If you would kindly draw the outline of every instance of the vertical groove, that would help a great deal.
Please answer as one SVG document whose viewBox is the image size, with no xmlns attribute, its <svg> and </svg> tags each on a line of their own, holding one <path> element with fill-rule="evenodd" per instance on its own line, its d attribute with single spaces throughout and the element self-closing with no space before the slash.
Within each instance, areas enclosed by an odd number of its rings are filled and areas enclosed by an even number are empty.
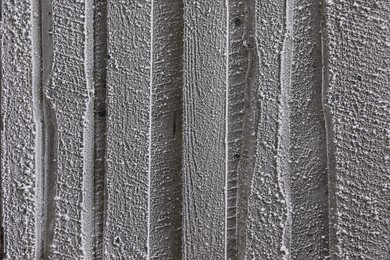
<svg viewBox="0 0 390 260">
<path fill-rule="evenodd" d="M 103 259 L 104 250 L 103 245 L 104 230 L 106 202 L 105 178 L 106 174 L 106 150 L 107 108 L 107 88 L 106 81 L 107 59 L 107 0 L 102 1 L 94 1 L 94 16 L 93 20 L 94 47 L 93 53 L 94 57 L 94 115 L 95 132 L 94 157 L 94 224 L 94 253 L 95 251 L 94 259 Z"/>
<path fill-rule="evenodd" d="M 34 111 L 33 109 L 35 128 L 35 171 L 36 181 L 35 179 L 36 197 L 35 234 L 35 258 L 40 260 L 43 256 L 43 239 L 42 241 L 44 226 L 44 192 L 45 188 L 43 183 L 44 177 L 44 137 L 43 121 L 42 78 L 42 72 L 41 74 L 42 66 L 41 39 L 41 5 L 40 0 L 32 0 L 31 3 L 32 29 L 32 80 L 33 88 L 32 92 L 33 96 L 33 101 Z"/>
<path fill-rule="evenodd" d="M 327 256 L 329 259 L 333 259 L 331 248 L 332 248 L 332 244 L 337 245 L 332 243 L 331 234 L 331 226 L 332 224 L 331 215 L 336 208 L 335 186 L 331 185 L 336 183 L 331 178 L 332 174 L 336 179 L 335 170 L 335 162 L 332 156 L 334 150 L 332 140 L 334 140 L 332 131 L 333 127 L 331 122 L 330 113 L 330 107 L 327 105 L 326 96 L 328 84 L 328 73 L 329 69 L 328 64 L 329 58 L 327 46 L 324 42 L 327 38 L 327 35 L 325 31 L 325 23 L 326 19 L 325 12 L 325 2 L 319 1 L 319 17 L 321 52 L 321 106 L 323 114 L 325 133 L 325 142 L 326 164 L 326 180 L 327 206 L 326 210 L 327 214 L 326 225 L 327 225 L 326 236 L 326 240 L 327 248 L 324 249 L 327 251 Z"/>
<path fill-rule="evenodd" d="M 54 110 L 53 105 L 47 97 L 46 89 L 49 88 L 53 58 L 53 51 L 52 32 L 53 28 L 52 11 L 52 7 L 51 0 L 41 0 L 41 34 L 42 74 L 42 90 L 43 108 L 44 140 L 45 145 L 44 152 L 44 176 L 42 182 L 42 187 L 44 187 L 43 202 L 43 221 L 44 225 L 42 235 L 43 254 L 43 259 L 49 259 L 51 254 L 51 245 L 54 237 L 55 217 L 56 212 L 55 205 L 55 199 L 57 180 L 57 158 L 58 148 L 56 115 Z"/>
<path fill-rule="evenodd" d="M 226 18 L 226 58 L 225 85 L 226 83 L 225 90 L 225 185 L 224 189 L 225 195 L 225 227 L 224 234 L 225 232 L 224 251 L 224 258 L 228 260 L 228 198 L 229 192 L 228 188 L 229 176 L 229 170 L 228 166 L 229 162 L 229 131 L 228 133 L 229 125 L 229 65 L 230 47 L 229 49 L 230 39 L 229 35 L 230 33 L 230 29 L 229 22 L 230 24 L 229 7 L 229 0 L 225 0 Z"/>
<path fill-rule="evenodd" d="M 3 193 L 3 179 L 0 175 L 0 192 L 1 190 L 0 199 L 0 258 L 2 259 L 4 256 L 4 233 L 3 224 L 4 220 L 3 211 L 3 196 L 2 191 Z M 3 41 L 3 37 L 1 36 L 0 39 L 0 103 L 2 107 L 3 83 L 3 62 L 2 55 Z M 1 109 L 0 128 L 0 132 L 2 138 L 3 135 L 3 112 Z M 5 1 L 1 1 L 0 4 L 0 24 L 2 25 L 3 21 L 2 20 L 3 15 L 2 12 L 3 8 L 2 6 L 4 2 Z M 1 35 L 4 33 L 0 27 L 0 31 Z M 2 153 L 3 148 L 1 146 L 1 157 L 3 152 Z M 0 167 L 0 172 L 4 172 L 3 171 Z M 0 164 L 1 166 L 4 164 Z"/>
<path fill-rule="evenodd" d="M 322 108 L 325 122 L 326 140 L 327 165 L 328 187 L 328 218 L 329 222 L 328 226 L 329 238 L 328 237 L 329 255 L 330 259 L 336 259 L 339 252 L 337 246 L 336 225 L 337 221 L 336 180 L 335 157 L 334 159 L 335 151 L 333 142 L 334 138 L 332 116 L 331 109 L 328 102 L 329 72 L 329 60 L 328 43 L 329 45 L 328 33 L 326 29 L 327 16 L 326 15 L 326 3 L 321 3 L 321 45 L 322 67 Z"/>
<path fill-rule="evenodd" d="M 245 1 L 241 2 L 233 1 L 235 5 L 232 4 L 230 12 L 232 26 L 231 27 L 231 60 L 236 62 L 230 64 L 230 100 L 231 104 L 229 109 L 230 117 L 229 161 L 230 167 L 229 171 L 231 184 L 230 199 L 236 197 L 234 204 L 235 209 L 231 214 L 229 255 L 229 259 L 244 259 L 246 250 L 248 206 L 251 184 L 254 168 L 256 145 L 257 129 L 257 112 L 255 100 L 255 95 L 257 86 L 258 60 L 255 50 L 254 32 L 255 12 L 255 1 Z"/>
<path fill-rule="evenodd" d="M 149 63 L 150 61 L 149 88 L 149 133 L 148 131 L 149 138 L 148 143 L 149 141 L 148 154 L 148 191 L 147 195 L 148 197 L 147 202 L 148 200 L 147 221 L 147 259 L 150 259 L 151 255 L 151 247 L 150 243 L 151 229 L 151 184 L 152 150 L 152 116 L 153 86 L 153 62 L 154 34 L 154 0 L 151 0 L 150 23 L 150 56 Z"/>
<path fill-rule="evenodd" d="M 84 7 L 84 69 L 86 86 L 88 97 L 86 104 L 86 108 L 83 120 L 83 166 L 82 189 L 82 207 L 83 209 L 81 215 L 81 233 L 83 255 L 84 259 L 94 259 L 94 239 L 93 237 L 95 228 L 94 209 L 94 199 L 95 195 L 94 178 L 94 144 L 95 140 L 94 136 L 95 132 L 94 125 L 94 115 L 93 111 L 94 107 L 94 100 L 93 67 L 94 66 L 93 59 L 94 52 L 93 25 L 94 21 L 93 6 L 93 0 L 86 0 Z"/>
<path fill-rule="evenodd" d="M 278 108 L 278 132 L 276 141 L 277 148 L 276 169 L 278 177 L 278 183 L 280 191 L 283 197 L 286 211 L 285 221 L 283 229 L 281 250 L 288 258 L 290 253 L 291 227 L 292 222 L 291 213 L 290 166 L 290 108 L 289 103 L 291 88 L 291 69 L 293 45 L 293 17 L 292 13 L 293 9 L 293 0 L 286 0 L 285 3 L 284 39 L 280 56 L 280 96 Z"/>
<path fill-rule="evenodd" d="M 43 182 L 43 186 L 45 187 L 43 204 L 44 202 L 44 234 L 42 238 L 43 242 L 43 259 L 49 259 L 51 254 L 51 246 L 54 238 L 55 218 L 56 212 L 55 199 L 57 180 L 57 153 L 58 142 L 56 118 L 54 110 L 49 100 L 45 99 L 43 102 L 44 106 L 45 144 L 45 174 Z"/>
</svg>

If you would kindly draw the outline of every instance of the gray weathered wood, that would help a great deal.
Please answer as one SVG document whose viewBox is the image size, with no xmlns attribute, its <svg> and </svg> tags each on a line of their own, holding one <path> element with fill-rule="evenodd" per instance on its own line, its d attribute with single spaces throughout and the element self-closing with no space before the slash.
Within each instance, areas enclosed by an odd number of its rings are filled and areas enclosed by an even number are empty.
<svg viewBox="0 0 390 260">
<path fill-rule="evenodd" d="M 150 110 L 152 62 L 151 43 L 152 3 L 143 1 L 119 1 L 109 0 L 108 5 L 108 52 L 109 56 L 107 72 L 108 103 L 107 108 L 107 136 L 106 209 L 106 218 L 104 238 L 104 254 L 106 259 L 119 259 L 129 257 L 135 259 L 143 259 L 148 257 L 150 246 L 149 240 L 150 224 L 149 214 L 150 182 L 150 135 Z"/>
<path fill-rule="evenodd" d="M 390 196 L 390 95 L 389 75 L 390 53 L 388 36 L 390 31 L 388 22 L 390 10 L 388 1 L 335 1 L 328 1 L 325 10 L 326 19 L 325 58 L 325 87 L 324 92 L 328 135 L 330 207 L 331 212 L 330 227 L 330 251 L 332 259 L 390 259 L 390 254 L 390 210 L 389 206 Z"/>
<path fill-rule="evenodd" d="M 328 254 L 328 223 L 327 166 L 326 134 L 322 102 L 322 56 L 321 33 L 321 6 L 318 0 L 294 1 L 294 16 L 293 20 L 294 41 L 290 106 L 291 114 L 290 124 L 291 130 L 291 147 L 290 151 L 291 179 L 292 227 L 291 234 L 291 259 L 324 259 Z"/>
<path fill-rule="evenodd" d="M 155 1 L 153 8 L 153 72 L 151 110 L 151 131 L 152 137 L 151 141 L 150 204 L 150 250 L 149 255 L 150 259 L 175 259 L 180 258 L 182 251 L 182 164 L 183 140 L 182 130 L 183 98 L 183 2 L 179 0 Z"/>
<path fill-rule="evenodd" d="M 184 200 L 183 205 L 184 225 L 183 239 L 184 259 L 224 259 L 226 250 L 225 246 L 226 240 L 225 226 L 226 220 L 226 202 L 227 152 L 225 139 L 227 135 L 227 127 L 226 123 L 227 115 L 226 99 L 228 82 L 227 75 L 227 57 L 228 53 L 227 44 L 228 37 L 227 24 L 227 7 L 224 1 L 185 1 L 185 25 L 184 36 L 185 40 L 184 53 L 184 130 L 184 163 L 183 167 L 184 181 Z"/>
<path fill-rule="evenodd" d="M 1 221 L 3 246 L 4 252 L 3 257 L 9 259 L 34 259 L 36 252 L 36 220 L 37 206 L 35 198 L 37 191 L 37 177 L 36 173 L 40 166 L 36 164 L 39 160 L 39 153 L 40 124 L 37 112 L 39 105 L 36 99 L 36 80 L 34 76 L 37 72 L 34 61 L 35 50 L 33 44 L 31 6 L 30 1 L 2 1 L 1 14 L 1 106 L 2 113 L 1 132 Z"/>
<path fill-rule="evenodd" d="M 248 205 L 246 249 L 246 258 L 251 259 L 283 259 L 289 257 L 291 222 L 290 184 L 289 154 L 290 136 L 289 103 L 292 39 L 292 1 L 286 0 L 276 1 L 256 1 L 255 8 L 255 45 L 258 62 L 257 76 L 258 80 L 258 87 L 254 90 L 256 94 L 256 106 L 255 125 L 256 147 L 253 170 L 251 183 L 246 183 L 250 188 L 250 193 Z"/>
<path fill-rule="evenodd" d="M 51 109 L 47 111 L 55 122 L 53 127 L 47 129 L 52 135 L 55 140 L 51 143 L 52 147 L 46 150 L 56 154 L 54 161 L 47 163 L 55 163 L 46 173 L 55 183 L 45 185 L 55 185 L 55 190 L 47 194 L 54 202 L 54 208 L 48 208 L 47 211 L 53 211 L 46 221 L 53 221 L 52 225 L 46 227 L 53 230 L 50 238 L 46 241 L 48 249 L 44 256 L 50 259 L 91 259 L 92 241 L 90 230 L 93 225 L 93 173 L 92 169 L 93 159 L 93 88 L 91 78 L 91 54 L 90 29 L 88 25 L 92 18 L 88 1 L 73 1 L 69 2 L 51 1 L 52 10 L 48 10 L 48 19 L 52 19 L 53 23 L 52 35 L 53 39 L 52 54 L 52 63 L 49 70 L 48 81 L 44 86 L 44 93 Z"/>
<path fill-rule="evenodd" d="M 255 99 L 255 90 L 258 86 L 257 78 L 258 62 L 256 58 L 256 50 L 254 47 L 255 1 L 242 1 L 230 0 L 229 5 L 229 67 L 228 120 L 228 171 L 227 182 L 228 186 L 227 201 L 227 226 L 226 257 L 229 259 L 239 259 L 244 257 L 246 250 L 245 242 L 246 240 L 246 232 L 248 201 L 250 190 L 250 186 L 252 175 L 256 142 L 255 129 L 255 114 L 257 109 Z"/>
<path fill-rule="evenodd" d="M 85 0 L 5 0 L 0 2 L 1 40 L 1 143 L 0 258 L 9 259 L 332 259 L 389 259 L 390 144 L 389 23 L 390 6 L 386 1 L 304 0 L 147 1 Z"/>
</svg>

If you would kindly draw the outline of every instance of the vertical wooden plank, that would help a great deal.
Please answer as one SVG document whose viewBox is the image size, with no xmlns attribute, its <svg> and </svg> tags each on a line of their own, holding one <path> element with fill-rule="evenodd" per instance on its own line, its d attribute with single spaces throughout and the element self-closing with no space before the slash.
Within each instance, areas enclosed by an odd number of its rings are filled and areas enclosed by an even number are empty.
<svg viewBox="0 0 390 260">
<path fill-rule="evenodd" d="M 225 198 L 227 170 L 227 152 L 226 148 L 227 128 L 226 98 L 228 81 L 227 76 L 227 57 L 228 53 L 227 46 L 227 4 L 223 1 L 185 1 L 185 44 L 184 51 L 185 55 L 184 68 L 184 149 L 184 222 L 183 243 L 184 252 L 183 259 L 225 259 L 226 224 L 227 202 Z"/>
<path fill-rule="evenodd" d="M 291 258 L 296 259 L 324 259 L 328 254 L 328 210 L 327 167 L 326 135 L 324 117 L 322 109 L 322 68 L 321 23 L 321 10 L 320 1 L 316 0 L 294 1 L 294 41 L 292 75 L 291 96 L 290 100 L 291 104 L 291 147 L 290 151 L 291 171 L 291 195 L 292 211 Z"/>
<path fill-rule="evenodd" d="M 390 58 L 388 21 L 390 10 L 389 1 L 347 1 L 336 0 L 328 1 L 325 9 L 326 19 L 325 55 L 326 68 L 324 89 L 328 138 L 331 224 L 330 235 L 331 257 L 335 259 L 390 259 L 390 230 L 389 226 L 390 212 L 389 204 L 390 198 L 390 115 L 390 96 L 389 73 Z"/>
<path fill-rule="evenodd" d="M 108 51 L 109 57 L 107 73 L 108 102 L 107 139 L 107 160 L 106 187 L 107 193 L 106 218 L 104 240 L 104 254 L 106 259 L 119 259 L 123 258 L 144 259 L 148 257 L 150 248 L 149 241 L 150 221 L 149 217 L 150 179 L 150 162 L 151 158 L 150 149 L 150 120 L 151 112 L 150 101 L 152 66 L 151 39 L 152 23 L 152 3 L 143 1 L 124 1 L 120 2 L 112 0 L 108 2 Z"/>
<path fill-rule="evenodd" d="M 44 256 L 50 259 L 91 259 L 91 244 L 92 238 L 88 236 L 89 227 L 93 224 L 93 220 L 89 217 L 93 206 L 90 191 L 92 186 L 91 179 L 93 179 L 92 165 L 93 145 L 93 117 L 92 113 L 93 105 L 93 95 L 90 77 L 90 52 L 88 48 L 92 46 L 89 41 L 90 30 L 86 25 L 88 19 L 92 19 L 89 13 L 88 1 L 76 1 L 52 1 L 53 40 L 52 55 L 52 63 L 49 76 L 49 81 L 45 88 L 45 95 L 52 109 L 48 112 L 55 122 L 55 127 L 48 129 L 57 141 L 51 143 L 51 150 L 56 153 L 55 170 L 47 172 L 55 182 L 55 191 L 46 196 L 54 196 L 55 213 L 51 215 L 53 224 L 47 228 L 52 229 L 52 237 L 46 241 L 48 249 Z"/>
<path fill-rule="evenodd" d="M 35 115 L 37 103 L 34 97 L 35 89 L 33 74 L 35 72 L 33 51 L 32 18 L 32 9 L 30 1 L 2 1 L 1 14 L 1 106 L 2 113 L 1 132 L 1 212 L 4 249 L 3 257 L 9 259 L 34 259 L 36 251 L 36 187 L 37 183 L 36 174 L 37 169 L 36 160 L 36 152 L 38 148 L 39 123 Z"/>
<path fill-rule="evenodd" d="M 289 124 L 289 101 L 292 39 L 292 3 L 288 0 L 280 0 L 278 1 L 255 1 L 255 25 L 256 53 L 259 64 L 258 71 L 258 88 L 256 92 L 257 105 L 256 114 L 256 148 L 253 175 L 250 185 L 251 192 L 248 203 L 246 249 L 246 259 L 289 259 L 291 222 L 290 183 L 289 177 L 290 173 L 289 164 L 290 129 Z"/>
<path fill-rule="evenodd" d="M 152 59 L 153 63 L 151 113 L 151 144 L 150 209 L 150 259 L 178 259 L 182 254 L 182 182 L 183 120 L 183 33 L 183 1 L 178 0 L 170 1 L 155 1 L 153 12 L 153 55 Z"/>
<path fill-rule="evenodd" d="M 228 140 L 227 213 L 227 248 L 226 259 L 243 259 L 245 252 L 246 220 L 248 205 L 248 198 L 250 190 L 250 183 L 252 175 L 256 141 L 254 133 L 255 129 L 255 124 L 254 117 L 256 109 L 255 104 L 255 90 L 258 86 L 257 79 L 257 67 L 256 52 L 254 46 L 254 27 L 255 1 L 245 1 L 229 0 L 229 65 L 228 107 Z"/>
</svg>

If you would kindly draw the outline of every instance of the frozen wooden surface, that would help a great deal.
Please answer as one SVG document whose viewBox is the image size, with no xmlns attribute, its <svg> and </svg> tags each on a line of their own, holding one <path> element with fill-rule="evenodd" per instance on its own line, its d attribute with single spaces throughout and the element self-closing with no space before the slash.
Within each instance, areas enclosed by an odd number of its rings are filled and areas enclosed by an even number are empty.
<svg viewBox="0 0 390 260">
<path fill-rule="evenodd" d="M 325 46 L 326 50 L 325 85 L 324 93 L 328 135 L 329 195 L 331 223 L 330 245 L 331 257 L 335 259 L 388 259 L 390 255 L 390 204 L 390 92 L 389 77 L 390 53 L 388 36 L 390 31 L 388 20 L 390 12 L 390 4 L 386 1 L 376 1 L 372 2 L 360 1 L 347 2 L 343 1 L 328 1 L 326 7 L 326 29 Z"/>
<path fill-rule="evenodd" d="M 130 256 L 136 259 L 147 258 L 149 250 L 150 218 L 150 213 L 151 139 L 151 125 L 150 120 L 151 112 L 152 62 L 152 52 L 151 54 L 153 12 L 152 3 L 143 1 L 121 2 L 114 1 L 108 1 L 108 57 L 107 80 L 107 132 L 106 139 L 107 143 L 106 204 L 106 219 L 104 237 L 104 254 L 107 259 L 119 259 Z"/>
<path fill-rule="evenodd" d="M 293 8 L 294 20 L 293 61 L 291 70 L 290 125 L 291 132 L 290 139 L 290 167 L 292 216 L 291 239 L 291 259 L 323 259 L 329 255 L 328 192 L 326 134 L 324 114 L 322 110 L 322 90 L 323 86 L 322 73 L 323 69 L 322 62 L 321 22 L 321 7 L 316 0 L 297 1 Z"/>
<path fill-rule="evenodd" d="M 347 259 L 390 259 L 390 148 L 389 25 L 390 5 L 385 1 L 302 0 L 150 1 L 34 0 L 2 0 L 1 5 L 1 157 L 0 258 L 5 259 Z"/>
<path fill-rule="evenodd" d="M 227 80 L 227 57 L 228 53 L 227 44 L 227 7 L 224 1 L 203 1 L 197 2 L 185 1 L 185 38 L 184 47 L 185 53 L 184 72 L 184 130 L 184 159 L 183 172 L 184 176 L 183 213 L 184 217 L 183 238 L 183 258 L 188 259 L 200 259 L 204 258 L 223 259 L 225 255 L 225 247 L 226 195 L 225 184 L 227 176 L 226 157 L 226 98 L 228 84 Z"/>
<path fill-rule="evenodd" d="M 22 1 L 16 6 L 9 1 L 2 2 L 1 14 L 1 104 L 2 114 L 1 127 L 1 191 L 2 243 L 2 256 L 17 259 L 34 259 L 36 252 L 35 242 L 37 238 L 36 230 L 37 216 L 38 212 L 35 197 L 37 193 L 36 187 L 40 170 L 39 151 L 40 133 L 38 118 L 34 112 L 37 108 L 37 100 L 35 100 L 36 81 L 33 74 L 38 72 L 34 66 L 34 52 L 32 32 L 31 2 L 27 1 Z"/>
</svg>

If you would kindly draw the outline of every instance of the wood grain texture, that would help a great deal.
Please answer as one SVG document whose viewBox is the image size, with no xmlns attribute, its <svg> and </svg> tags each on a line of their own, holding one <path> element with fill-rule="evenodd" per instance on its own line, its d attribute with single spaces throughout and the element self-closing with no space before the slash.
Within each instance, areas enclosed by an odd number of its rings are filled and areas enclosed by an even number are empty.
<svg viewBox="0 0 390 260">
<path fill-rule="evenodd" d="M 226 112 L 227 70 L 226 62 L 228 53 L 227 46 L 227 4 L 222 1 L 185 1 L 184 10 L 184 21 L 185 25 L 184 34 L 185 41 L 184 52 L 184 127 L 183 131 L 184 145 L 183 158 L 184 190 L 183 213 L 184 217 L 183 240 L 183 259 L 224 259 L 226 251 L 225 245 L 226 241 L 225 227 L 226 215 L 226 187 L 225 183 L 227 175 L 226 163 L 226 152 L 225 139 L 227 134 L 226 123 L 227 116 Z"/>
<path fill-rule="evenodd" d="M 183 34 L 184 27 L 183 22 L 183 1 L 156 1 L 153 10 L 153 61 L 151 109 L 151 145 L 150 208 L 150 245 L 149 259 L 176 259 L 182 255 L 182 206 L 183 202 L 182 193 L 183 131 Z"/>
<path fill-rule="evenodd" d="M 228 183 L 227 203 L 228 207 L 227 214 L 227 259 L 242 259 L 246 251 L 246 224 L 248 212 L 248 202 L 250 191 L 250 185 L 248 185 L 251 181 L 254 163 L 253 159 L 256 145 L 255 129 L 256 125 L 255 119 L 256 109 L 255 91 L 258 83 L 257 73 L 258 63 L 256 52 L 254 46 L 255 39 L 254 38 L 255 10 L 253 1 L 229 1 L 229 66 L 228 121 Z"/>
<path fill-rule="evenodd" d="M 36 122 L 35 111 L 37 103 L 34 97 L 35 91 L 33 46 L 31 7 L 30 1 L 20 1 L 16 3 L 12 1 L 2 1 L 1 30 L 1 107 L 2 111 L 1 138 L 1 209 L 4 249 L 3 258 L 14 259 L 34 259 L 36 251 L 35 243 L 37 235 L 35 226 L 37 205 L 35 199 L 37 180 L 36 172 L 37 168 L 36 163 L 36 153 L 38 148 L 39 122 Z"/>
<path fill-rule="evenodd" d="M 107 163 L 106 182 L 107 198 L 106 218 L 104 238 L 104 255 L 106 259 L 122 259 L 128 257 L 136 259 L 146 259 L 149 255 L 149 247 L 150 221 L 149 217 L 150 175 L 150 122 L 151 76 L 152 62 L 151 57 L 152 3 L 141 1 L 126 2 L 108 1 L 108 51 L 107 86 L 108 90 L 107 119 Z"/>
<path fill-rule="evenodd" d="M 255 7 L 255 46 L 258 63 L 258 83 L 256 91 L 256 108 L 255 123 L 256 149 L 254 157 L 253 176 L 250 184 L 250 193 L 248 205 L 246 248 L 245 256 L 249 259 L 288 259 L 290 252 L 291 215 L 290 192 L 289 148 L 290 144 L 289 107 L 288 101 L 290 89 L 291 35 L 291 1 L 257 1 Z"/>
<path fill-rule="evenodd" d="M 389 186 L 390 153 L 389 24 L 390 5 L 386 1 L 304 0 L 147 1 L 85 0 L 5 0 L 0 2 L 1 40 L 1 142 L 0 259 L 223 259 L 227 260 L 260 259 L 390 259 Z"/>
<path fill-rule="evenodd" d="M 322 103 L 322 53 L 321 30 L 321 8 L 320 1 L 314 0 L 294 1 L 294 39 L 290 106 L 291 114 L 290 118 L 291 140 L 290 158 L 291 166 L 291 196 L 292 212 L 291 255 L 292 259 L 323 259 L 329 254 L 328 235 L 328 206 L 326 133 Z"/>
<path fill-rule="evenodd" d="M 389 67 L 390 55 L 388 38 L 389 32 L 388 18 L 390 11 L 390 4 L 385 1 L 376 1 L 372 2 L 360 1 L 347 2 L 346 1 L 328 1 L 325 10 L 326 17 L 325 58 L 326 64 L 325 75 L 326 85 L 324 92 L 328 132 L 330 204 L 331 214 L 331 258 L 336 259 L 388 259 L 390 255 L 390 228 L 389 224 L 390 214 L 389 202 L 390 196 L 389 182 L 390 172 L 389 148 L 390 138 L 389 132 L 390 126 L 390 102 Z"/>
<path fill-rule="evenodd" d="M 90 45 L 88 41 L 89 33 L 87 26 L 87 21 L 92 18 L 88 15 L 88 3 L 80 1 L 70 1 L 66 2 L 52 1 L 53 38 L 52 65 L 49 76 L 49 83 L 45 86 L 44 93 L 52 108 L 56 123 L 55 133 L 57 140 L 55 149 L 56 157 L 55 196 L 54 200 L 55 207 L 53 235 L 49 251 L 45 256 L 49 259 L 68 259 L 83 258 L 87 259 L 91 257 L 91 239 L 87 233 L 93 220 L 89 216 L 92 212 L 93 205 L 90 191 L 93 187 L 92 157 L 93 145 L 91 138 L 93 138 L 93 116 L 91 116 L 93 107 L 93 95 L 90 77 L 89 65 L 91 61 L 87 49 Z M 53 174 L 51 171 L 46 174 Z"/>
</svg>

